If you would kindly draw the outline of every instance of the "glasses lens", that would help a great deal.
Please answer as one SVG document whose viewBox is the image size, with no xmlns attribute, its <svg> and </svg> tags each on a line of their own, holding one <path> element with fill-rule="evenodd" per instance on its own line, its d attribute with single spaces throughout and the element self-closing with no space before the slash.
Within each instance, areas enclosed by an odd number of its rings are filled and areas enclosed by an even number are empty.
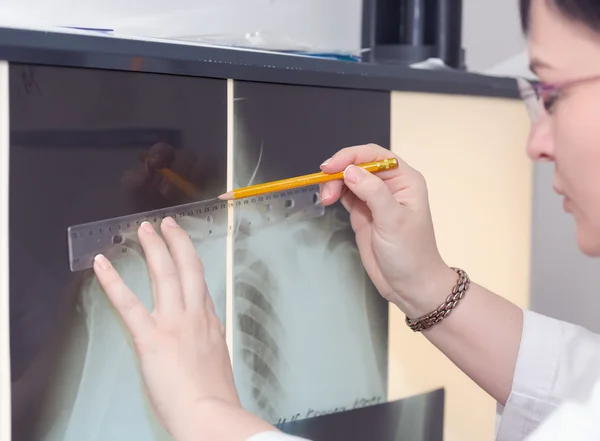
<svg viewBox="0 0 600 441">
<path fill-rule="evenodd" d="M 517 83 L 521 98 L 522 98 L 525 104 L 530 118 L 533 123 L 536 120 L 539 113 L 539 109 L 540 105 L 539 96 L 535 88 L 530 81 L 523 78 L 517 78 Z"/>
</svg>

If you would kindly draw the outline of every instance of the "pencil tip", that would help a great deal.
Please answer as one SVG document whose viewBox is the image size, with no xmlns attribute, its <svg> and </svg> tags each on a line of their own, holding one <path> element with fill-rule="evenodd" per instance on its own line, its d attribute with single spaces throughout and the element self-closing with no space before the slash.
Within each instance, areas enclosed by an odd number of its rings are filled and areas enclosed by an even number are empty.
<svg viewBox="0 0 600 441">
<path fill-rule="evenodd" d="M 233 198 L 233 192 L 229 191 L 229 192 L 222 194 L 218 196 L 218 199 L 223 200 L 232 200 Z"/>
</svg>

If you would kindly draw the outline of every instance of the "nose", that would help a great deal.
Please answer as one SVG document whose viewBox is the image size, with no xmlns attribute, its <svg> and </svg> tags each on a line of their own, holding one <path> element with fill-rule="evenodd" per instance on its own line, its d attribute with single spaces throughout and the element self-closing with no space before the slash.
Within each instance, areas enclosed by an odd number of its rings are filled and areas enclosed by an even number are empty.
<svg viewBox="0 0 600 441">
<path fill-rule="evenodd" d="M 537 120 L 533 123 L 529 137 L 527 147 L 527 153 L 530 158 L 535 161 L 554 161 L 554 141 L 549 116 L 543 113 L 539 115 Z"/>
</svg>

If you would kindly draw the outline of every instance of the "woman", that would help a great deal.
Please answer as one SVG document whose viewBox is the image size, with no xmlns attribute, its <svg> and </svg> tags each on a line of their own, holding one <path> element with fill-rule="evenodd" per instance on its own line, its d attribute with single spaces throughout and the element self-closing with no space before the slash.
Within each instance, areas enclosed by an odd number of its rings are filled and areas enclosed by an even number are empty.
<svg viewBox="0 0 600 441">
<path fill-rule="evenodd" d="M 526 439 L 563 401 L 586 401 L 600 373 L 600 337 L 578 327 L 526 311 L 475 283 L 469 283 L 467 274 L 449 267 L 441 258 L 436 245 L 424 177 L 401 160 L 399 169 L 374 176 L 352 165 L 393 156 L 388 150 L 372 145 L 344 148 L 321 166 L 325 172 L 345 171 L 344 182 L 329 183 L 322 188 L 322 204 L 329 205 L 340 199 L 349 211 L 364 265 L 381 295 L 404 311 L 412 328 L 421 332 L 471 378 L 497 400 L 503 411 L 497 439 L 511 441 Z M 162 422 L 177 440 L 196 439 L 258 441 L 291 439 L 241 408 L 233 381 L 223 330 L 205 286 L 202 265 L 185 233 L 168 217 L 161 226 L 166 245 L 148 223 L 139 230 L 140 240 L 146 250 L 154 287 L 155 309 L 150 315 L 103 256 L 96 258 L 95 271 L 106 292 L 133 335 L 149 395 Z M 595 0 L 521 0 L 523 26 L 528 35 L 532 68 L 541 80 L 541 86 L 522 88 L 534 121 L 527 149 L 532 160 L 555 162 L 554 189 L 564 197 L 565 210 L 573 214 L 577 225 L 577 239 L 580 249 L 589 256 L 600 256 L 600 127 L 597 123 L 600 98 L 600 4 Z M 430 320 L 426 316 L 439 307 L 454 288 L 454 301 L 442 307 L 453 312 Z M 343 183 L 349 191 L 342 192 Z"/>
</svg>

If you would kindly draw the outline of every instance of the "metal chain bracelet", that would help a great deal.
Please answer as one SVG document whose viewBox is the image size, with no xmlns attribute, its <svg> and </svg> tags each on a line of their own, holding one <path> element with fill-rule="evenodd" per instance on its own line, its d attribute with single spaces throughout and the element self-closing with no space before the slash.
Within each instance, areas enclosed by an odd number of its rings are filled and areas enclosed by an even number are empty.
<svg viewBox="0 0 600 441">
<path fill-rule="evenodd" d="M 415 332 L 421 332 L 430 328 L 447 317 L 458 304 L 468 289 L 470 284 L 470 280 L 466 272 L 458 268 L 451 267 L 459 276 L 456 284 L 453 289 L 451 294 L 446 298 L 445 302 L 432 312 L 419 318 L 415 319 L 406 318 L 406 324 Z"/>
</svg>

